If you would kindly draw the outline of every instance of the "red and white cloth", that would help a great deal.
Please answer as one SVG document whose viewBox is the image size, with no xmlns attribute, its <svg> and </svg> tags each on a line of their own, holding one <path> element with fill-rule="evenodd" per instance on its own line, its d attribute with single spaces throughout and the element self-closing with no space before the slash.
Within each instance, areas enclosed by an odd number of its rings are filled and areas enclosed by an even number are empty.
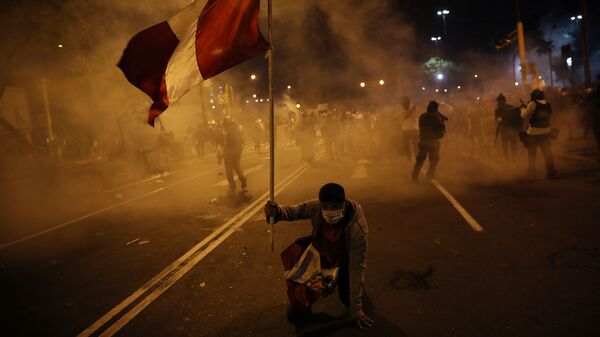
<svg viewBox="0 0 600 337">
<path fill-rule="evenodd" d="M 129 42 L 118 65 L 130 82 L 149 96 L 153 101 L 148 117 L 148 123 L 153 126 L 154 120 L 174 102 L 183 96 L 191 87 L 265 51 L 268 45 L 259 29 L 258 20 L 260 0 L 197 0 L 169 19 L 146 29 L 135 35 Z"/>
</svg>

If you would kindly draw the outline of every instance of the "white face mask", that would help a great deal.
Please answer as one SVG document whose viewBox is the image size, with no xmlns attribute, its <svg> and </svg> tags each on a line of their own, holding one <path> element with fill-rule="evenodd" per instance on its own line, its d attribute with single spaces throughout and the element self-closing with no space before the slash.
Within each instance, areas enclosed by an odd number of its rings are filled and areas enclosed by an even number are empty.
<svg viewBox="0 0 600 337">
<path fill-rule="evenodd" d="M 343 207 L 342 209 L 334 210 L 322 210 L 322 215 L 325 221 L 330 224 L 334 224 L 338 222 L 342 219 L 344 215 L 343 212 Z"/>
</svg>

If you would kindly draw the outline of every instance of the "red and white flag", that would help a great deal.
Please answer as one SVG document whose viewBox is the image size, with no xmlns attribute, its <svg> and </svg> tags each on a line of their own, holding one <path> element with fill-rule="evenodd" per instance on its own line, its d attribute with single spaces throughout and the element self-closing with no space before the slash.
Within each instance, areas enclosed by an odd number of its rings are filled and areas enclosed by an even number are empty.
<svg viewBox="0 0 600 337">
<path fill-rule="evenodd" d="M 260 0 L 197 0 L 169 19 L 146 29 L 135 35 L 129 42 L 118 65 L 130 82 L 149 96 L 153 101 L 148 117 L 148 123 L 153 126 L 155 118 L 186 93 L 191 87 L 265 51 L 268 45 L 259 29 L 258 20 Z"/>
</svg>

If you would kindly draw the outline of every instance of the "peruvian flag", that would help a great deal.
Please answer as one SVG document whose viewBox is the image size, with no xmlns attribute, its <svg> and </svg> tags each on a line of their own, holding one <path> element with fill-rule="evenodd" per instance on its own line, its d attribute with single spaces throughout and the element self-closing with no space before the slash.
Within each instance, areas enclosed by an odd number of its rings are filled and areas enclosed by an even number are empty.
<svg viewBox="0 0 600 337">
<path fill-rule="evenodd" d="M 259 29 L 258 20 L 260 0 L 196 0 L 183 10 L 167 20 L 141 31 L 130 40 L 118 65 L 129 81 L 149 96 L 153 101 L 148 117 L 148 123 L 154 127 L 154 120 L 173 103 L 185 94 L 191 87 L 265 51 L 268 45 Z"/>
</svg>

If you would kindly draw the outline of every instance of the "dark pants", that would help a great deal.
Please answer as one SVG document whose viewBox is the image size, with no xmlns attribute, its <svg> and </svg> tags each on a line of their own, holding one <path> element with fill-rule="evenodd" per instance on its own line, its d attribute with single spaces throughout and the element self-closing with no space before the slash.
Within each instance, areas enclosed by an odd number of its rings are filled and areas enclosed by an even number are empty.
<svg viewBox="0 0 600 337">
<path fill-rule="evenodd" d="M 545 134 L 541 135 L 527 135 L 528 164 L 528 174 L 535 174 L 536 159 L 537 151 L 538 146 L 541 150 L 545 161 L 545 164 L 548 175 L 554 175 L 556 172 L 550 143 L 551 139 L 549 134 Z"/>
<path fill-rule="evenodd" d="M 410 160 L 416 154 L 418 150 L 418 146 L 419 130 L 402 130 L 402 140 L 404 151 L 406 158 Z"/>
<path fill-rule="evenodd" d="M 502 142 L 502 147 L 504 156 L 506 160 L 514 161 L 516 155 L 518 139 L 519 130 L 517 129 L 506 128 L 501 130 Z"/>
<path fill-rule="evenodd" d="M 233 174 L 235 170 L 242 185 L 242 189 L 246 187 L 246 178 L 243 173 L 240 162 L 241 158 L 241 153 L 225 153 L 223 158 L 224 162 L 226 176 L 230 186 L 231 191 L 236 189 L 236 185 Z"/>
<path fill-rule="evenodd" d="M 415 181 L 418 177 L 420 172 L 426 158 L 429 156 L 429 160 L 430 164 L 427 174 L 429 178 L 433 178 L 435 175 L 435 170 L 439 161 L 439 157 L 440 145 L 429 145 L 419 144 L 419 150 L 416 158 L 416 162 L 412 173 L 412 177 Z"/>
</svg>

